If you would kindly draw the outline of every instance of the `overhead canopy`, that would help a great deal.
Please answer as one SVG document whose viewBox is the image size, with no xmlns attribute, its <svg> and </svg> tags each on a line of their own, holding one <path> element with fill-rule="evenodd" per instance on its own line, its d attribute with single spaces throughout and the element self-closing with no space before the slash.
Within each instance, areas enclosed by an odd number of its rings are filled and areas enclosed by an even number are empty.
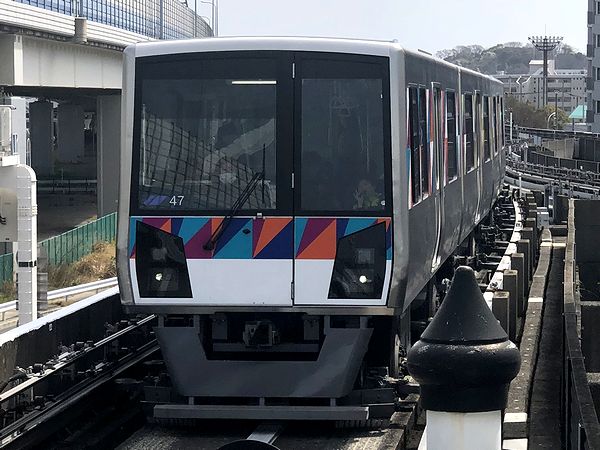
<svg viewBox="0 0 600 450">
<path fill-rule="evenodd" d="M 585 120 L 586 118 L 587 110 L 587 106 L 585 105 L 580 105 L 576 107 L 574 111 L 570 114 L 569 119 L 574 120 Z"/>
</svg>

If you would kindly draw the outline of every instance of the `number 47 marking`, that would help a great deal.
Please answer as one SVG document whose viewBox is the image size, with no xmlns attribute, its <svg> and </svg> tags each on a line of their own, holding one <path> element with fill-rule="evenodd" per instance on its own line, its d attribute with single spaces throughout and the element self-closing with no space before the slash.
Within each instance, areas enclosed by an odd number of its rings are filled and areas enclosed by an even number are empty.
<svg viewBox="0 0 600 450">
<path fill-rule="evenodd" d="M 184 198 L 183 194 L 178 196 L 173 196 L 169 202 L 171 204 L 174 206 L 181 206 L 183 202 Z"/>
</svg>

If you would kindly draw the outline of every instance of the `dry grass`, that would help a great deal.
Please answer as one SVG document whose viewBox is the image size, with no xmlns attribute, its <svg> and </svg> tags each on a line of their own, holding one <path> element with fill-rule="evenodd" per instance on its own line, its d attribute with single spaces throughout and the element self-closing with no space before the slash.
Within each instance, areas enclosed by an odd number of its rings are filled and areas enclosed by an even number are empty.
<svg viewBox="0 0 600 450">
<path fill-rule="evenodd" d="M 50 267 L 48 276 L 49 284 L 49 290 L 58 289 L 91 282 L 116 276 L 116 272 L 115 243 L 99 242 L 94 245 L 92 253 L 73 264 Z"/>
</svg>

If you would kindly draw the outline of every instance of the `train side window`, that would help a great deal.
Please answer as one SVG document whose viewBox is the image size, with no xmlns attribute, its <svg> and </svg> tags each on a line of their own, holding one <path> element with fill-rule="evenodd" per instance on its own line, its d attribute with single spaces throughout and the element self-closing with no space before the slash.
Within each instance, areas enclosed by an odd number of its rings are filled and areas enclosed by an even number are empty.
<svg viewBox="0 0 600 450">
<path fill-rule="evenodd" d="M 473 97 L 472 94 L 465 94 L 464 97 L 463 120 L 463 130 L 465 142 L 465 164 L 467 172 L 474 168 L 475 164 L 474 139 L 473 101 Z"/>
<path fill-rule="evenodd" d="M 504 105 L 504 100 L 501 96 L 500 101 L 500 127 L 502 139 L 501 140 L 501 145 L 503 149 L 506 144 L 505 139 L 505 126 Z"/>
<path fill-rule="evenodd" d="M 491 157 L 490 132 L 490 126 L 489 103 L 489 97 L 484 95 L 483 102 L 483 125 L 482 129 L 483 135 L 484 157 L 484 161 L 488 161 Z"/>
<path fill-rule="evenodd" d="M 408 92 L 408 139 L 410 151 L 410 171 L 411 181 L 412 203 L 415 204 L 421 200 L 421 192 L 420 181 L 421 177 L 420 172 L 420 142 L 418 108 L 418 92 L 416 87 L 409 87 Z"/>
<path fill-rule="evenodd" d="M 494 154 L 498 154 L 499 139 L 498 141 L 498 98 L 494 95 L 492 102 L 492 112 L 493 142 L 493 146 Z"/>
<path fill-rule="evenodd" d="M 421 191 L 424 197 L 430 193 L 429 184 L 430 163 L 429 148 L 429 144 L 430 138 L 429 134 L 428 113 L 428 105 L 427 90 L 424 88 L 419 88 L 419 94 L 418 98 L 419 108 L 419 119 L 420 141 L 420 153 L 421 185 Z"/>
<path fill-rule="evenodd" d="M 446 168 L 447 169 L 446 176 L 447 182 L 457 178 L 457 164 L 458 160 L 457 149 L 457 132 L 456 109 L 456 95 L 454 91 L 446 91 L 446 132 L 445 130 L 447 143 Z"/>
<path fill-rule="evenodd" d="M 474 122 L 475 148 L 474 163 L 477 167 L 481 164 L 481 160 L 482 130 L 482 97 L 480 93 L 476 93 L 475 96 Z"/>
<path fill-rule="evenodd" d="M 440 176 L 444 174 L 443 161 L 439 156 L 443 156 L 444 148 L 444 123 L 445 117 L 442 110 L 442 92 L 439 86 L 435 85 L 432 90 L 432 97 L 433 97 L 431 114 L 432 128 L 433 151 L 434 157 L 432 164 L 436 164 L 437 169 L 435 171 L 436 175 L 432 181 L 432 190 L 436 190 L 441 188 Z"/>
</svg>

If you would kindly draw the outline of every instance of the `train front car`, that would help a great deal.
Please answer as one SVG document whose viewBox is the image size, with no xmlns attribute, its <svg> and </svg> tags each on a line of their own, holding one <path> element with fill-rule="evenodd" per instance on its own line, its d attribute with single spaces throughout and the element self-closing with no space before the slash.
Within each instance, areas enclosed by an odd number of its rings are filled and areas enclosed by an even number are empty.
<svg viewBox="0 0 600 450">
<path fill-rule="evenodd" d="M 402 132 L 392 133 L 392 123 L 404 124 L 397 53 L 401 50 L 388 43 L 317 39 L 229 39 L 134 45 L 125 51 L 121 193 L 118 261 L 122 299 L 127 311 L 159 313 L 158 338 L 174 391 L 164 401 L 185 403 L 155 407 L 155 417 L 210 417 L 220 402 L 219 416 L 257 418 L 253 405 L 302 405 L 285 411 L 300 417 L 352 419 L 375 417 L 358 397 L 350 395 L 353 389 L 375 386 L 383 371 L 368 371 L 373 367 L 397 369 L 394 311 L 402 311 L 407 257 L 401 237 L 407 226 L 407 179 L 400 152 Z M 238 400 L 234 408 L 222 406 L 233 398 Z"/>
</svg>

